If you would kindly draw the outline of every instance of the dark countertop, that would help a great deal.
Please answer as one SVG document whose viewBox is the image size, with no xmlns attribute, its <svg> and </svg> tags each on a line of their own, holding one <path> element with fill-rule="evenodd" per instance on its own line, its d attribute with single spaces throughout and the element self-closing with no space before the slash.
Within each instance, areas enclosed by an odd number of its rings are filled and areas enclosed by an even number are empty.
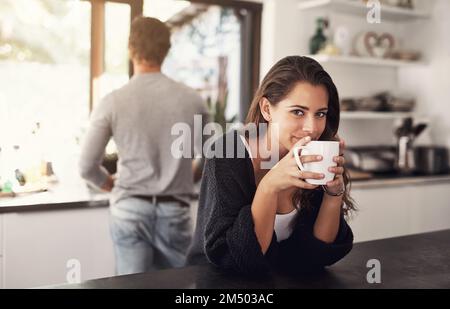
<svg viewBox="0 0 450 309">
<path fill-rule="evenodd" d="M 52 286 L 51 288 L 158 288 L 180 289 L 201 288 L 231 289 L 236 288 L 252 288 L 256 289 L 265 288 L 450 288 L 450 230 L 359 243 L 355 244 L 353 250 L 341 261 L 321 272 L 313 274 L 295 276 L 275 273 L 263 279 L 253 278 L 223 273 L 212 266 L 207 265 L 165 270 L 139 274 L 113 277 L 88 281 L 79 284 Z M 365 266 L 370 259 L 379 259 L 381 266 L 381 283 L 369 284 L 366 279 L 367 273 L 373 268 Z"/>
<path fill-rule="evenodd" d="M 81 208 L 104 207 L 109 206 L 109 193 L 101 192 L 97 190 L 88 188 L 86 184 L 81 180 L 77 180 L 70 183 L 63 182 L 50 186 L 47 191 L 43 192 L 19 195 L 15 197 L 4 198 L 0 198 L 0 213 L 31 211 L 56 210 L 58 209 Z M 200 189 L 199 183 L 197 184 L 191 199 L 197 199 Z"/>
<path fill-rule="evenodd" d="M 44 203 L 28 204 L 18 205 L 4 206 L 0 206 L 0 214 L 5 213 L 31 211 L 37 211 L 56 210 L 63 209 L 86 208 L 101 207 L 105 207 L 109 206 L 109 200 L 105 199 L 106 200 L 93 200 L 81 201 L 59 202 L 52 202 Z"/>
<path fill-rule="evenodd" d="M 64 209 L 90 207 L 105 207 L 109 206 L 109 193 L 103 193 L 89 189 L 85 183 L 80 182 L 78 183 L 62 183 L 55 185 L 49 187 L 47 191 L 43 192 L 20 195 L 13 197 L 0 199 L 0 213 L 14 212 L 33 211 Z"/>
</svg>

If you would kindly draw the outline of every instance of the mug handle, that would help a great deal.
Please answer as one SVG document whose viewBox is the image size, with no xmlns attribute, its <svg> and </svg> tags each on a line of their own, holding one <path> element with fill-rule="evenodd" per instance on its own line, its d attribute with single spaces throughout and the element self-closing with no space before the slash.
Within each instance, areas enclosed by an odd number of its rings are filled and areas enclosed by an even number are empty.
<svg viewBox="0 0 450 309">
<path fill-rule="evenodd" d="M 301 171 L 304 171 L 305 169 L 300 159 L 299 150 L 303 150 L 305 151 L 307 150 L 307 146 L 298 146 L 294 148 L 294 155 L 296 162 L 298 166 Z"/>
</svg>

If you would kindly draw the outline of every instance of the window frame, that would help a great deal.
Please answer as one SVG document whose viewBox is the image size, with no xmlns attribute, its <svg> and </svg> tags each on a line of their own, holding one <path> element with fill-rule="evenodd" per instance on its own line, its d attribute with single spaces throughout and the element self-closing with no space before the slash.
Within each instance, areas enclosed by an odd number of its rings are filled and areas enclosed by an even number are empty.
<svg viewBox="0 0 450 309">
<path fill-rule="evenodd" d="M 240 109 L 241 121 L 244 121 L 243 117 L 247 112 L 251 102 L 251 99 L 259 84 L 260 66 L 261 30 L 263 4 L 255 2 L 235 0 L 187 0 L 192 3 L 217 5 L 238 10 L 245 9 L 251 12 L 251 18 L 246 21 L 240 21 L 248 28 L 242 32 L 241 45 L 242 45 L 241 52 L 241 75 L 244 87 L 241 90 L 241 104 Z M 130 5 L 130 22 L 136 17 L 143 14 L 144 0 L 82 0 L 91 2 L 91 41 L 89 91 L 89 113 L 91 113 L 93 108 L 100 99 L 100 94 L 98 78 L 104 73 L 105 29 L 105 3 L 110 2 L 121 3 Z M 129 76 L 133 76 L 133 66 L 131 60 L 129 60 Z"/>
<path fill-rule="evenodd" d="M 263 3 L 237 0 L 189 0 L 190 2 L 202 4 L 217 5 L 237 10 L 241 9 L 245 9 L 249 11 L 251 17 L 241 21 L 241 70 L 242 86 L 240 98 L 240 104 L 239 111 L 240 121 L 245 122 L 245 116 L 247 113 L 249 108 L 254 94 L 259 86 L 260 72 L 261 38 Z"/>
<path fill-rule="evenodd" d="M 95 105 L 99 102 L 100 98 L 99 79 L 104 72 L 105 67 L 104 63 L 105 53 L 105 6 L 107 2 L 127 4 L 130 6 L 130 22 L 136 17 L 142 15 L 143 11 L 143 0 L 82 0 L 91 2 L 91 41 L 90 64 L 90 76 L 89 81 L 90 85 L 89 104 L 89 113 L 91 113 Z M 130 59 L 129 62 L 129 76 L 133 76 L 133 67 Z"/>
</svg>

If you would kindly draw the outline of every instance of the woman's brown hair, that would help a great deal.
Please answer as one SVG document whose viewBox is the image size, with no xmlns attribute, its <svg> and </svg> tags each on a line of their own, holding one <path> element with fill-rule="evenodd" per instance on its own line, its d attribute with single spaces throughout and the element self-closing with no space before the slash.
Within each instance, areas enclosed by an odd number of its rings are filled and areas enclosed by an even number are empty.
<svg viewBox="0 0 450 309">
<path fill-rule="evenodd" d="M 256 92 L 252 102 L 246 119 L 246 123 L 255 123 L 258 129 L 260 123 L 267 122 L 262 115 L 259 102 L 265 97 L 272 105 L 276 105 L 281 101 L 289 94 L 298 83 L 304 82 L 316 86 L 321 85 L 325 87 L 328 93 L 328 110 L 325 129 L 318 140 L 337 140 L 337 135 L 340 118 L 340 112 L 339 97 L 337 89 L 329 74 L 323 68 L 318 62 L 311 58 L 300 56 L 288 56 L 277 62 L 270 70 L 264 78 Z M 314 190 L 297 190 L 293 197 L 293 204 L 299 210 L 309 210 L 313 208 L 312 202 L 322 195 L 322 189 L 318 188 Z M 350 211 L 356 210 L 354 203 L 349 194 L 351 186 L 350 180 L 345 170 L 343 177 L 344 177 L 345 191 L 343 197 L 344 206 L 343 211 L 344 215 L 348 216 Z"/>
</svg>

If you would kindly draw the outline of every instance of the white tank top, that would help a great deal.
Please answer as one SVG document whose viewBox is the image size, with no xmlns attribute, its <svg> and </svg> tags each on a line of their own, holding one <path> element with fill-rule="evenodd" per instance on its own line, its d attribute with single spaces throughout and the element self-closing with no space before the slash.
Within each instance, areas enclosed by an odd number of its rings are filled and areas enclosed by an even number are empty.
<svg viewBox="0 0 450 309">
<path fill-rule="evenodd" d="M 275 219 L 274 226 L 274 230 L 277 236 L 277 242 L 281 242 L 283 240 L 287 239 L 292 233 L 293 228 L 291 227 L 291 223 L 295 217 L 295 215 L 297 212 L 295 209 L 289 213 L 285 214 L 276 214 Z M 240 137 L 248 152 L 252 161 L 253 161 L 252 155 L 250 149 L 250 148 L 244 136 L 240 135 Z"/>
<path fill-rule="evenodd" d="M 279 242 L 288 238 L 292 234 L 293 228 L 290 223 L 294 220 L 296 213 L 297 215 L 297 211 L 295 209 L 289 213 L 285 214 L 276 214 L 275 218 L 274 229 L 277 236 L 277 241 Z"/>
</svg>

